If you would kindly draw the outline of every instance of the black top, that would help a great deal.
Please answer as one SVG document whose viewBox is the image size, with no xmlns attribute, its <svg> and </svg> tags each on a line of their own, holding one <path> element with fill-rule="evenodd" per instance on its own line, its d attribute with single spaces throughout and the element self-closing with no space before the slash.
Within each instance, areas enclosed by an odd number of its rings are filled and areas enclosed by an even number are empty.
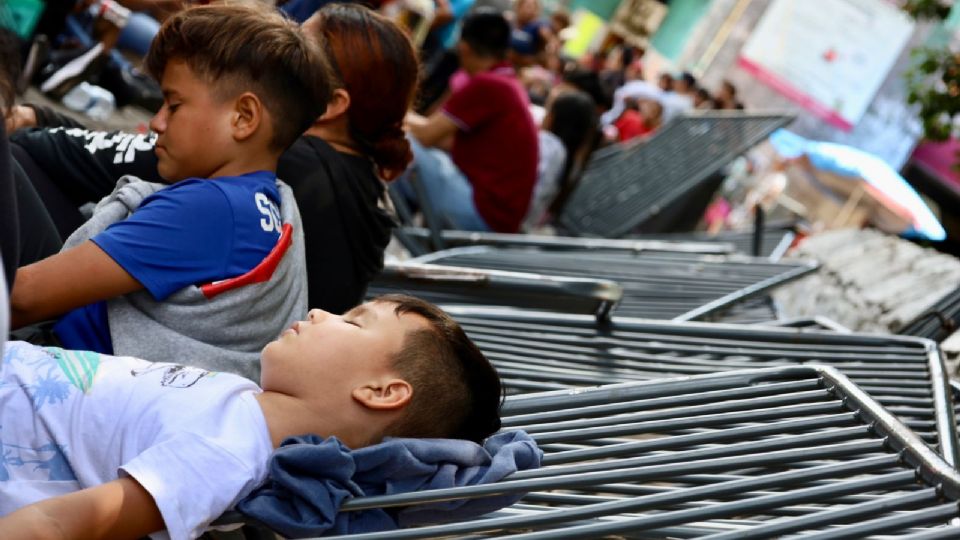
<svg viewBox="0 0 960 540">
<path fill-rule="evenodd" d="M 368 159 L 339 152 L 318 137 L 302 136 L 280 157 L 277 176 L 292 187 L 303 221 L 310 306 L 340 314 L 361 302 L 369 282 L 383 267 L 383 255 L 394 223 L 390 216 L 377 205 L 385 190 Z M 109 194 L 120 176 L 131 174 L 148 181 L 163 182 L 157 172 L 153 145 L 155 138 L 115 132 L 106 133 L 72 127 L 65 129 L 49 129 L 39 128 L 17 132 L 11 139 L 23 148 L 74 203 L 94 202 Z"/>
<path fill-rule="evenodd" d="M 302 136 L 280 157 L 277 176 L 290 185 L 297 200 L 305 232 L 309 296 L 309 305 L 340 314 L 361 302 L 369 282 L 383 268 L 383 255 L 395 222 L 377 203 L 384 193 L 383 184 L 376 175 L 371 161 L 366 158 L 338 152 L 319 137 Z"/>
<path fill-rule="evenodd" d="M 14 276 L 19 263 L 19 231 L 18 208 L 10 153 L 4 123 L 0 120 L 0 255 L 7 286 L 12 287 Z M 0 335 L 0 339 L 6 340 L 6 335 Z M 0 309 L 5 309 L 4 305 Z"/>
</svg>

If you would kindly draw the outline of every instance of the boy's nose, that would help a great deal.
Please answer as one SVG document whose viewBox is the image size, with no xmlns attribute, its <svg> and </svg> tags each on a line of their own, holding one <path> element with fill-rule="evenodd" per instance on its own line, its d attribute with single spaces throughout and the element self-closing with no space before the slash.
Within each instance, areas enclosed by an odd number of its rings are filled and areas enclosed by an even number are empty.
<svg viewBox="0 0 960 540">
<path fill-rule="evenodd" d="M 315 324 L 321 322 L 331 314 L 323 310 L 319 309 L 311 309 L 308 313 L 308 318 L 310 322 Z"/>
<path fill-rule="evenodd" d="M 163 115 L 162 107 L 151 119 L 149 123 L 149 127 L 151 131 L 158 134 L 162 134 L 165 128 L 165 122 L 161 118 L 162 113 Z"/>
</svg>

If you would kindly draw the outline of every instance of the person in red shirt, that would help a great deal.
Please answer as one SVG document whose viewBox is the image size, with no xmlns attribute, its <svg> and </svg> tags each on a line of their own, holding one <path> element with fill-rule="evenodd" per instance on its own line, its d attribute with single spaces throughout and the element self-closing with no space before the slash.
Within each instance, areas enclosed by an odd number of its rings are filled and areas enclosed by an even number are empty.
<svg viewBox="0 0 960 540">
<path fill-rule="evenodd" d="M 663 107 L 656 100 L 646 100 L 640 101 L 633 98 L 625 98 L 625 112 L 613 123 L 618 131 L 618 141 L 625 142 L 635 138 L 650 135 L 659 128 L 662 122 Z"/>
<path fill-rule="evenodd" d="M 427 118 L 409 113 L 405 122 L 415 156 L 413 167 L 429 198 L 428 203 L 454 227 L 466 230 L 490 230 L 498 232 L 517 232 L 529 205 L 537 175 L 538 153 L 537 130 L 528 108 L 529 101 L 511 66 L 505 60 L 510 43 L 511 27 L 501 13 L 480 9 L 464 19 L 458 50 L 462 68 L 469 76 L 468 80 L 456 89 L 441 110 Z M 410 199 L 416 199 L 407 179 L 401 179 L 401 189 Z M 443 151 L 450 144 L 450 155 Z"/>
</svg>

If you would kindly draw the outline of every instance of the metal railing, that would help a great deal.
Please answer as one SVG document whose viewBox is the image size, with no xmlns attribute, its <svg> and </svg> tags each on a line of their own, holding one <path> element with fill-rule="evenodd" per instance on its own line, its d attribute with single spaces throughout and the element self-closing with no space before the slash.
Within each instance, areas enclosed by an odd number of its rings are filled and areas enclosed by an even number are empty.
<svg viewBox="0 0 960 540">
<path fill-rule="evenodd" d="M 416 227 L 403 227 L 397 230 L 403 235 L 421 244 L 415 251 L 417 256 L 425 254 L 432 250 L 426 249 L 427 244 L 438 238 L 444 249 L 453 247 L 484 246 L 537 248 L 547 250 L 622 251 L 631 253 L 645 251 L 656 251 L 710 254 L 724 254 L 733 253 L 737 248 L 736 242 L 705 238 L 658 238 L 608 239 L 529 234 L 513 234 L 454 230 L 432 231 L 426 228 Z"/>
<path fill-rule="evenodd" d="M 644 251 L 633 253 L 596 250 L 586 254 L 576 251 L 547 251 L 536 249 L 512 249 L 477 246 L 445 250 L 415 258 L 413 262 L 483 269 L 547 274 L 557 276 L 603 279 L 619 283 L 623 289 L 623 298 L 612 314 L 617 316 L 675 320 L 679 321 L 705 319 L 739 302 L 758 296 L 772 288 L 812 272 L 817 268 L 817 263 L 800 261 L 774 264 L 766 259 L 741 256 L 713 256 L 674 252 L 669 253 Z"/>
<path fill-rule="evenodd" d="M 960 328 L 960 289 L 959 287 L 942 298 L 922 314 L 906 325 L 900 330 L 898 334 L 922 337 L 940 342 L 947 338 Z"/>
<path fill-rule="evenodd" d="M 610 147 L 594 153 L 559 217 L 559 223 L 566 230 L 577 236 L 619 237 L 634 231 L 655 232 L 678 230 L 674 225 L 680 220 L 690 221 L 690 216 L 699 216 L 719 182 L 721 169 L 738 156 L 766 138 L 770 133 L 792 121 L 792 116 L 776 114 L 756 114 L 737 112 L 697 112 L 674 119 L 649 140 L 641 143 Z"/>
<path fill-rule="evenodd" d="M 583 316 L 511 311 L 493 308 L 450 308 L 447 308 L 496 367 L 510 392 L 520 393 L 625 382 L 762 367 L 819 364 L 831 365 L 852 379 L 928 443 L 936 446 L 950 463 L 960 463 L 957 458 L 957 428 L 941 351 L 932 341 L 910 337 L 788 329 L 726 324 L 657 322 L 620 318 L 599 325 L 595 319 Z"/>
<path fill-rule="evenodd" d="M 529 431 L 546 453 L 542 469 L 517 473 L 496 484 L 353 499 L 345 503 L 340 511 L 403 507 L 518 492 L 527 494 L 517 505 L 480 518 L 380 533 L 352 535 L 353 539 L 406 539 L 444 537 L 580 538 L 700 538 L 723 539 L 777 538 L 792 534 L 810 538 L 958 538 L 960 530 L 952 524 L 960 515 L 960 474 L 891 414 L 839 372 L 829 367 L 807 366 L 751 370 L 509 397 L 504 407 L 504 427 Z"/>
<path fill-rule="evenodd" d="M 436 304 L 451 305 L 497 305 L 528 309 L 556 311 L 568 313 L 593 315 L 599 319 L 607 319 L 613 309 L 622 298 L 622 289 L 619 284 L 606 280 L 549 276 L 527 273 L 472 269 L 416 263 L 388 263 L 368 287 L 368 298 L 393 293 L 412 294 Z"/>
</svg>

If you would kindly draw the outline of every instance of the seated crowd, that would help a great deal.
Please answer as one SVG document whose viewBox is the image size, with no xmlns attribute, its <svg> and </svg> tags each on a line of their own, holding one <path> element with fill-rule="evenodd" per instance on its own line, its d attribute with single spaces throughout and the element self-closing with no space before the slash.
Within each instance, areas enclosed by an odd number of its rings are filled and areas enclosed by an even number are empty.
<svg viewBox="0 0 960 540">
<path fill-rule="evenodd" d="M 562 56 L 564 12 L 543 18 L 538 0 L 517 0 L 506 11 L 479 0 L 437 0 L 426 18 L 393 4 L 395 20 L 357 3 L 314 0 L 219 2 L 187 7 L 181 0 L 87 0 L 60 3 L 45 12 L 38 30 L 58 38 L 22 42 L 0 27 L 0 103 L 5 121 L 0 128 L 0 290 L 0 332 L 12 329 L 0 369 L 0 445 L 32 455 L 0 462 L 0 537 L 137 538 L 164 529 L 174 538 L 193 538 L 266 480 L 269 456 L 288 437 L 309 434 L 336 438 L 352 449 L 379 443 L 385 437 L 457 438 L 480 443 L 500 428 L 501 385 L 495 370 L 452 319 L 436 307 L 411 297 L 387 296 L 363 304 L 368 283 L 380 272 L 394 225 L 386 185 L 407 204 L 432 207 L 451 228 L 502 232 L 535 231 L 559 215 L 591 153 L 601 145 L 648 137 L 677 114 L 692 108 L 737 108 L 735 88 L 728 83 L 713 97 L 688 74 L 651 84 L 642 78 L 639 49 L 617 44 L 604 56 L 575 61 Z M 41 104 L 16 103 L 16 90 L 32 80 L 50 98 L 59 99 L 84 82 L 102 84 L 118 102 L 157 108 L 146 133 L 98 130 Z M 129 59 L 142 53 L 142 72 Z"/>
</svg>

